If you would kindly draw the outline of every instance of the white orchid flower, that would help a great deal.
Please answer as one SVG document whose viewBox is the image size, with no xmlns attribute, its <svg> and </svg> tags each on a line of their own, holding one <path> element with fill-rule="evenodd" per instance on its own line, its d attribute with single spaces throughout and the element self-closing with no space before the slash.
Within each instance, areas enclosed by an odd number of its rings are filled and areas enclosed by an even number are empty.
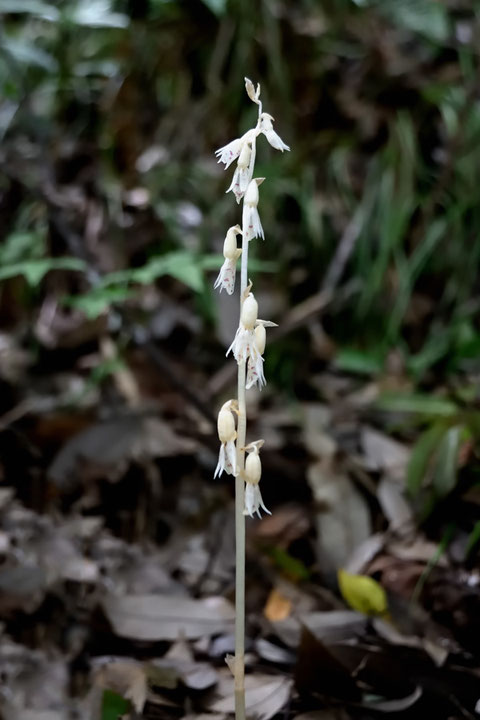
<svg viewBox="0 0 480 720">
<path fill-rule="evenodd" d="M 240 322 L 233 341 L 226 354 L 227 356 L 231 351 L 238 363 L 245 362 L 250 355 L 255 344 L 255 326 L 258 316 L 258 304 L 253 293 L 249 293 L 243 302 L 241 311 Z M 257 352 L 255 348 L 254 352 Z"/>
<path fill-rule="evenodd" d="M 251 147 L 249 143 L 245 143 L 242 148 L 237 163 L 237 167 L 234 173 L 231 185 L 226 192 L 233 190 L 234 194 L 235 194 L 237 203 L 240 203 L 241 198 L 243 197 L 247 189 L 249 182 L 249 168 L 251 156 Z"/>
<path fill-rule="evenodd" d="M 236 269 L 237 261 L 241 254 L 241 248 L 237 248 L 237 243 L 236 238 L 237 234 L 243 234 L 239 224 L 228 229 L 224 242 L 223 253 L 225 259 L 218 276 L 214 284 L 214 289 L 220 287 L 220 293 L 224 288 L 229 295 L 233 294 L 235 285 Z"/>
<path fill-rule="evenodd" d="M 242 219 L 242 223 L 244 230 L 247 234 L 249 240 L 259 237 L 264 238 L 264 233 L 257 208 L 259 200 L 259 193 L 258 188 L 265 178 L 255 178 L 249 183 L 245 193 L 243 206 Z"/>
<path fill-rule="evenodd" d="M 236 451 L 235 441 L 237 436 L 235 428 L 235 419 L 233 413 L 238 411 L 238 404 L 237 400 L 228 400 L 222 407 L 219 412 L 217 422 L 218 435 L 221 444 L 220 447 L 218 460 L 214 475 L 214 478 L 221 475 L 224 471 L 228 474 L 237 476 Z"/>
<path fill-rule="evenodd" d="M 260 130 L 265 136 L 272 147 L 283 152 L 284 150 L 289 151 L 290 147 L 286 145 L 273 128 L 272 122 L 274 119 L 269 113 L 263 113 L 260 115 L 259 124 Z"/>
<path fill-rule="evenodd" d="M 245 500 L 244 515 L 248 515 L 252 517 L 255 512 L 261 518 L 260 509 L 261 507 L 267 514 L 271 514 L 264 504 L 260 490 L 259 483 L 262 473 L 262 469 L 259 451 L 264 444 L 264 440 L 258 440 L 245 447 L 246 452 L 250 454 L 246 457 L 244 474 L 245 484 Z"/>
<path fill-rule="evenodd" d="M 216 150 L 215 154 L 218 159 L 218 163 L 224 163 L 227 170 L 228 166 L 240 156 L 242 149 L 247 143 L 251 143 L 258 134 L 258 130 L 255 128 L 247 131 L 243 136 L 232 141 L 226 145 Z"/>
</svg>

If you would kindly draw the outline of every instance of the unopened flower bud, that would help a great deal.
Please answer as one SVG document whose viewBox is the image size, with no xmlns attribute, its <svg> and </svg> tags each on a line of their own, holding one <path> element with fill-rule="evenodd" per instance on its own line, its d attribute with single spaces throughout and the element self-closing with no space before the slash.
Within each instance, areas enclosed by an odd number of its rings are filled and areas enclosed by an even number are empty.
<svg viewBox="0 0 480 720">
<path fill-rule="evenodd" d="M 255 342 L 256 348 L 259 354 L 263 355 L 265 349 L 266 341 L 266 331 L 264 325 L 260 324 L 255 327 Z"/>
<path fill-rule="evenodd" d="M 241 323 L 245 328 L 249 330 L 253 330 L 256 321 L 258 317 L 258 304 L 252 292 L 247 297 L 243 303 L 241 313 Z"/>
<path fill-rule="evenodd" d="M 218 415 L 217 423 L 218 435 L 222 444 L 236 439 L 235 421 L 232 412 L 223 406 Z"/>
<path fill-rule="evenodd" d="M 235 259 L 238 257 L 238 253 L 236 236 L 240 231 L 239 225 L 235 225 L 237 226 L 230 227 L 227 233 L 224 241 L 223 254 L 226 259 Z"/>
<path fill-rule="evenodd" d="M 255 180 L 251 180 L 249 184 L 246 191 L 244 198 L 244 204 L 249 205 L 258 206 L 259 196 L 258 186 Z"/>
<path fill-rule="evenodd" d="M 247 483 L 254 485 L 258 485 L 261 477 L 262 470 L 260 457 L 258 452 L 251 452 L 247 457 L 245 463 L 245 479 Z"/>
<path fill-rule="evenodd" d="M 237 162 L 238 167 L 243 168 L 247 168 L 250 162 L 251 153 L 251 149 L 248 143 L 245 143 L 241 151 L 239 158 Z"/>
</svg>

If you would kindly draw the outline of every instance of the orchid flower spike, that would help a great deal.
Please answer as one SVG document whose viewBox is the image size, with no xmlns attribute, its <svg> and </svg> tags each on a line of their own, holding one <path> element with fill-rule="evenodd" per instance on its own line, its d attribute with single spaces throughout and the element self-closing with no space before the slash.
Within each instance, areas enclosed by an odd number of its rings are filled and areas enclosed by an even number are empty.
<svg viewBox="0 0 480 720">
<path fill-rule="evenodd" d="M 259 120 L 260 131 L 264 134 L 267 140 L 272 147 L 283 152 L 285 150 L 289 151 L 290 147 L 286 145 L 273 128 L 272 122 L 274 119 L 269 113 L 261 113 Z"/>
<path fill-rule="evenodd" d="M 228 400 L 221 408 L 218 415 L 217 424 L 218 434 L 221 445 L 220 447 L 218 460 L 214 475 L 214 478 L 221 475 L 224 471 L 228 474 L 235 476 L 237 475 L 236 456 L 236 450 L 235 441 L 237 437 L 237 433 L 235 429 L 235 422 L 234 413 L 238 413 L 238 404 L 237 400 Z"/>
<path fill-rule="evenodd" d="M 255 511 L 260 518 L 260 506 L 267 514 L 271 514 L 264 504 L 262 498 L 259 486 L 259 482 L 261 478 L 262 468 L 259 452 L 264 443 L 262 439 L 246 445 L 245 450 L 248 454 L 245 463 L 244 477 L 245 481 L 245 502 L 244 515 L 248 515 L 252 517 Z"/>
<path fill-rule="evenodd" d="M 259 200 L 259 193 L 258 188 L 265 178 L 256 178 L 251 180 L 245 192 L 242 217 L 242 221 L 243 227 L 248 236 L 248 240 L 258 237 L 264 238 L 264 234 L 257 208 Z"/>
<path fill-rule="evenodd" d="M 225 259 L 218 276 L 214 284 L 214 289 L 220 287 L 220 293 L 224 288 L 229 295 L 233 294 L 235 285 L 236 269 L 237 261 L 242 252 L 241 248 L 237 248 L 237 243 L 236 238 L 237 234 L 242 234 L 242 230 L 238 224 L 228 229 L 224 242 L 223 253 Z"/>
</svg>

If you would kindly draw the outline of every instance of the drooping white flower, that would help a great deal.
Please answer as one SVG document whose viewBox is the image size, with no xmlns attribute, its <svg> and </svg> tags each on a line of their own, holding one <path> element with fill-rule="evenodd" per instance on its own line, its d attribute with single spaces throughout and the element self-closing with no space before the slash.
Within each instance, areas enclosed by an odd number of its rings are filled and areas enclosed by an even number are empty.
<svg viewBox="0 0 480 720">
<path fill-rule="evenodd" d="M 217 422 L 217 427 L 219 439 L 221 444 L 220 447 L 218 460 L 214 475 L 214 478 L 221 475 L 224 471 L 228 474 L 237 476 L 236 449 L 235 442 L 237 435 L 235 427 L 235 419 L 233 413 L 237 411 L 238 405 L 237 400 L 228 400 L 222 407 L 219 412 Z"/>
<path fill-rule="evenodd" d="M 233 190 L 236 198 L 238 204 L 244 195 L 247 189 L 249 177 L 249 167 L 251 155 L 251 148 L 249 143 L 245 143 L 242 148 L 237 163 L 237 167 L 234 173 L 231 185 L 226 192 Z"/>
<path fill-rule="evenodd" d="M 237 362 L 240 363 L 247 360 L 250 355 L 255 344 L 255 326 L 258 316 L 258 304 L 253 293 L 249 293 L 243 302 L 240 318 L 240 322 L 233 341 L 226 354 L 227 356 L 232 351 Z M 255 348 L 254 352 L 257 352 Z"/>
<path fill-rule="evenodd" d="M 266 327 L 277 327 L 276 323 L 259 319 L 257 319 L 254 332 L 255 336 L 255 341 L 251 345 L 251 351 L 248 359 L 247 366 L 246 389 L 249 389 L 257 384 L 260 391 L 266 384 L 266 381 L 263 369 L 264 360 L 263 355 L 265 349 L 266 339 Z"/>
<path fill-rule="evenodd" d="M 220 286 L 220 293 L 224 288 L 229 295 L 233 294 L 235 285 L 236 267 L 236 263 L 242 252 L 241 248 L 237 248 L 237 243 L 236 238 L 237 234 L 242 233 L 241 226 L 237 225 L 229 228 L 224 241 L 223 254 L 225 259 L 218 276 L 214 284 L 214 289 Z"/>
<path fill-rule="evenodd" d="M 257 441 L 249 444 L 245 449 L 248 453 L 245 463 L 244 477 L 245 481 L 245 502 L 244 515 L 250 515 L 252 518 L 255 511 L 260 518 L 260 507 L 268 514 L 272 514 L 264 505 L 259 486 L 262 470 L 259 452 L 264 443 L 263 439 Z"/>
<path fill-rule="evenodd" d="M 247 368 L 246 389 L 250 389 L 253 385 L 257 383 L 260 390 L 266 383 L 263 368 L 264 361 L 263 357 L 266 341 L 266 333 L 265 326 L 260 324 L 255 327 L 255 343 L 252 344 L 251 352 L 248 359 Z"/>
<path fill-rule="evenodd" d="M 250 181 L 246 190 L 244 198 L 242 217 L 242 222 L 244 230 L 247 234 L 249 240 L 258 237 L 264 238 L 264 234 L 257 208 L 259 199 L 259 194 L 258 187 L 264 180 L 264 178 L 255 178 Z"/>
<path fill-rule="evenodd" d="M 252 142 L 259 132 L 256 128 L 254 128 L 247 131 L 243 136 L 232 141 L 226 145 L 216 150 L 215 154 L 218 159 L 218 163 L 224 163 L 227 170 L 231 163 L 239 157 L 245 144 Z"/>
<path fill-rule="evenodd" d="M 273 128 L 272 122 L 274 119 L 269 113 L 262 113 L 260 116 L 259 126 L 260 124 L 260 130 L 265 136 L 272 147 L 283 152 L 285 150 L 289 151 L 291 149 L 286 145 Z"/>
</svg>

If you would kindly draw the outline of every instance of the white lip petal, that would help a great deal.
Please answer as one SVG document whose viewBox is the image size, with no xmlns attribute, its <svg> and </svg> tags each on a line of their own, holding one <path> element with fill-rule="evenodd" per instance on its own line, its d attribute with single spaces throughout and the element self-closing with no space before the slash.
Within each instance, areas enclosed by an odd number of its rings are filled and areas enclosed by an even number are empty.
<svg viewBox="0 0 480 720">
<path fill-rule="evenodd" d="M 225 450 L 225 446 L 221 443 L 220 447 L 218 460 L 214 475 L 214 478 L 221 475 L 224 472 L 225 468 L 226 455 Z"/>
<path fill-rule="evenodd" d="M 220 292 L 224 289 L 226 290 L 227 294 L 232 295 L 235 287 L 236 267 L 236 259 L 225 259 L 216 280 L 214 284 L 214 289 L 220 288 Z"/>
<path fill-rule="evenodd" d="M 226 170 L 230 165 L 230 164 L 238 158 L 240 154 L 242 146 L 242 141 L 239 137 L 226 145 L 220 148 L 215 151 L 219 163 L 224 163 Z"/>
<path fill-rule="evenodd" d="M 261 517 L 260 508 L 262 508 L 265 513 L 271 515 L 271 513 L 266 507 L 263 502 L 259 486 L 246 483 L 245 492 L 245 503 L 244 514 L 253 517 L 255 511 L 259 517 Z"/>
<path fill-rule="evenodd" d="M 272 129 L 267 130 L 263 131 L 266 138 L 270 145 L 275 149 L 282 151 L 290 151 L 290 147 L 286 145 L 277 133 Z"/>
</svg>

